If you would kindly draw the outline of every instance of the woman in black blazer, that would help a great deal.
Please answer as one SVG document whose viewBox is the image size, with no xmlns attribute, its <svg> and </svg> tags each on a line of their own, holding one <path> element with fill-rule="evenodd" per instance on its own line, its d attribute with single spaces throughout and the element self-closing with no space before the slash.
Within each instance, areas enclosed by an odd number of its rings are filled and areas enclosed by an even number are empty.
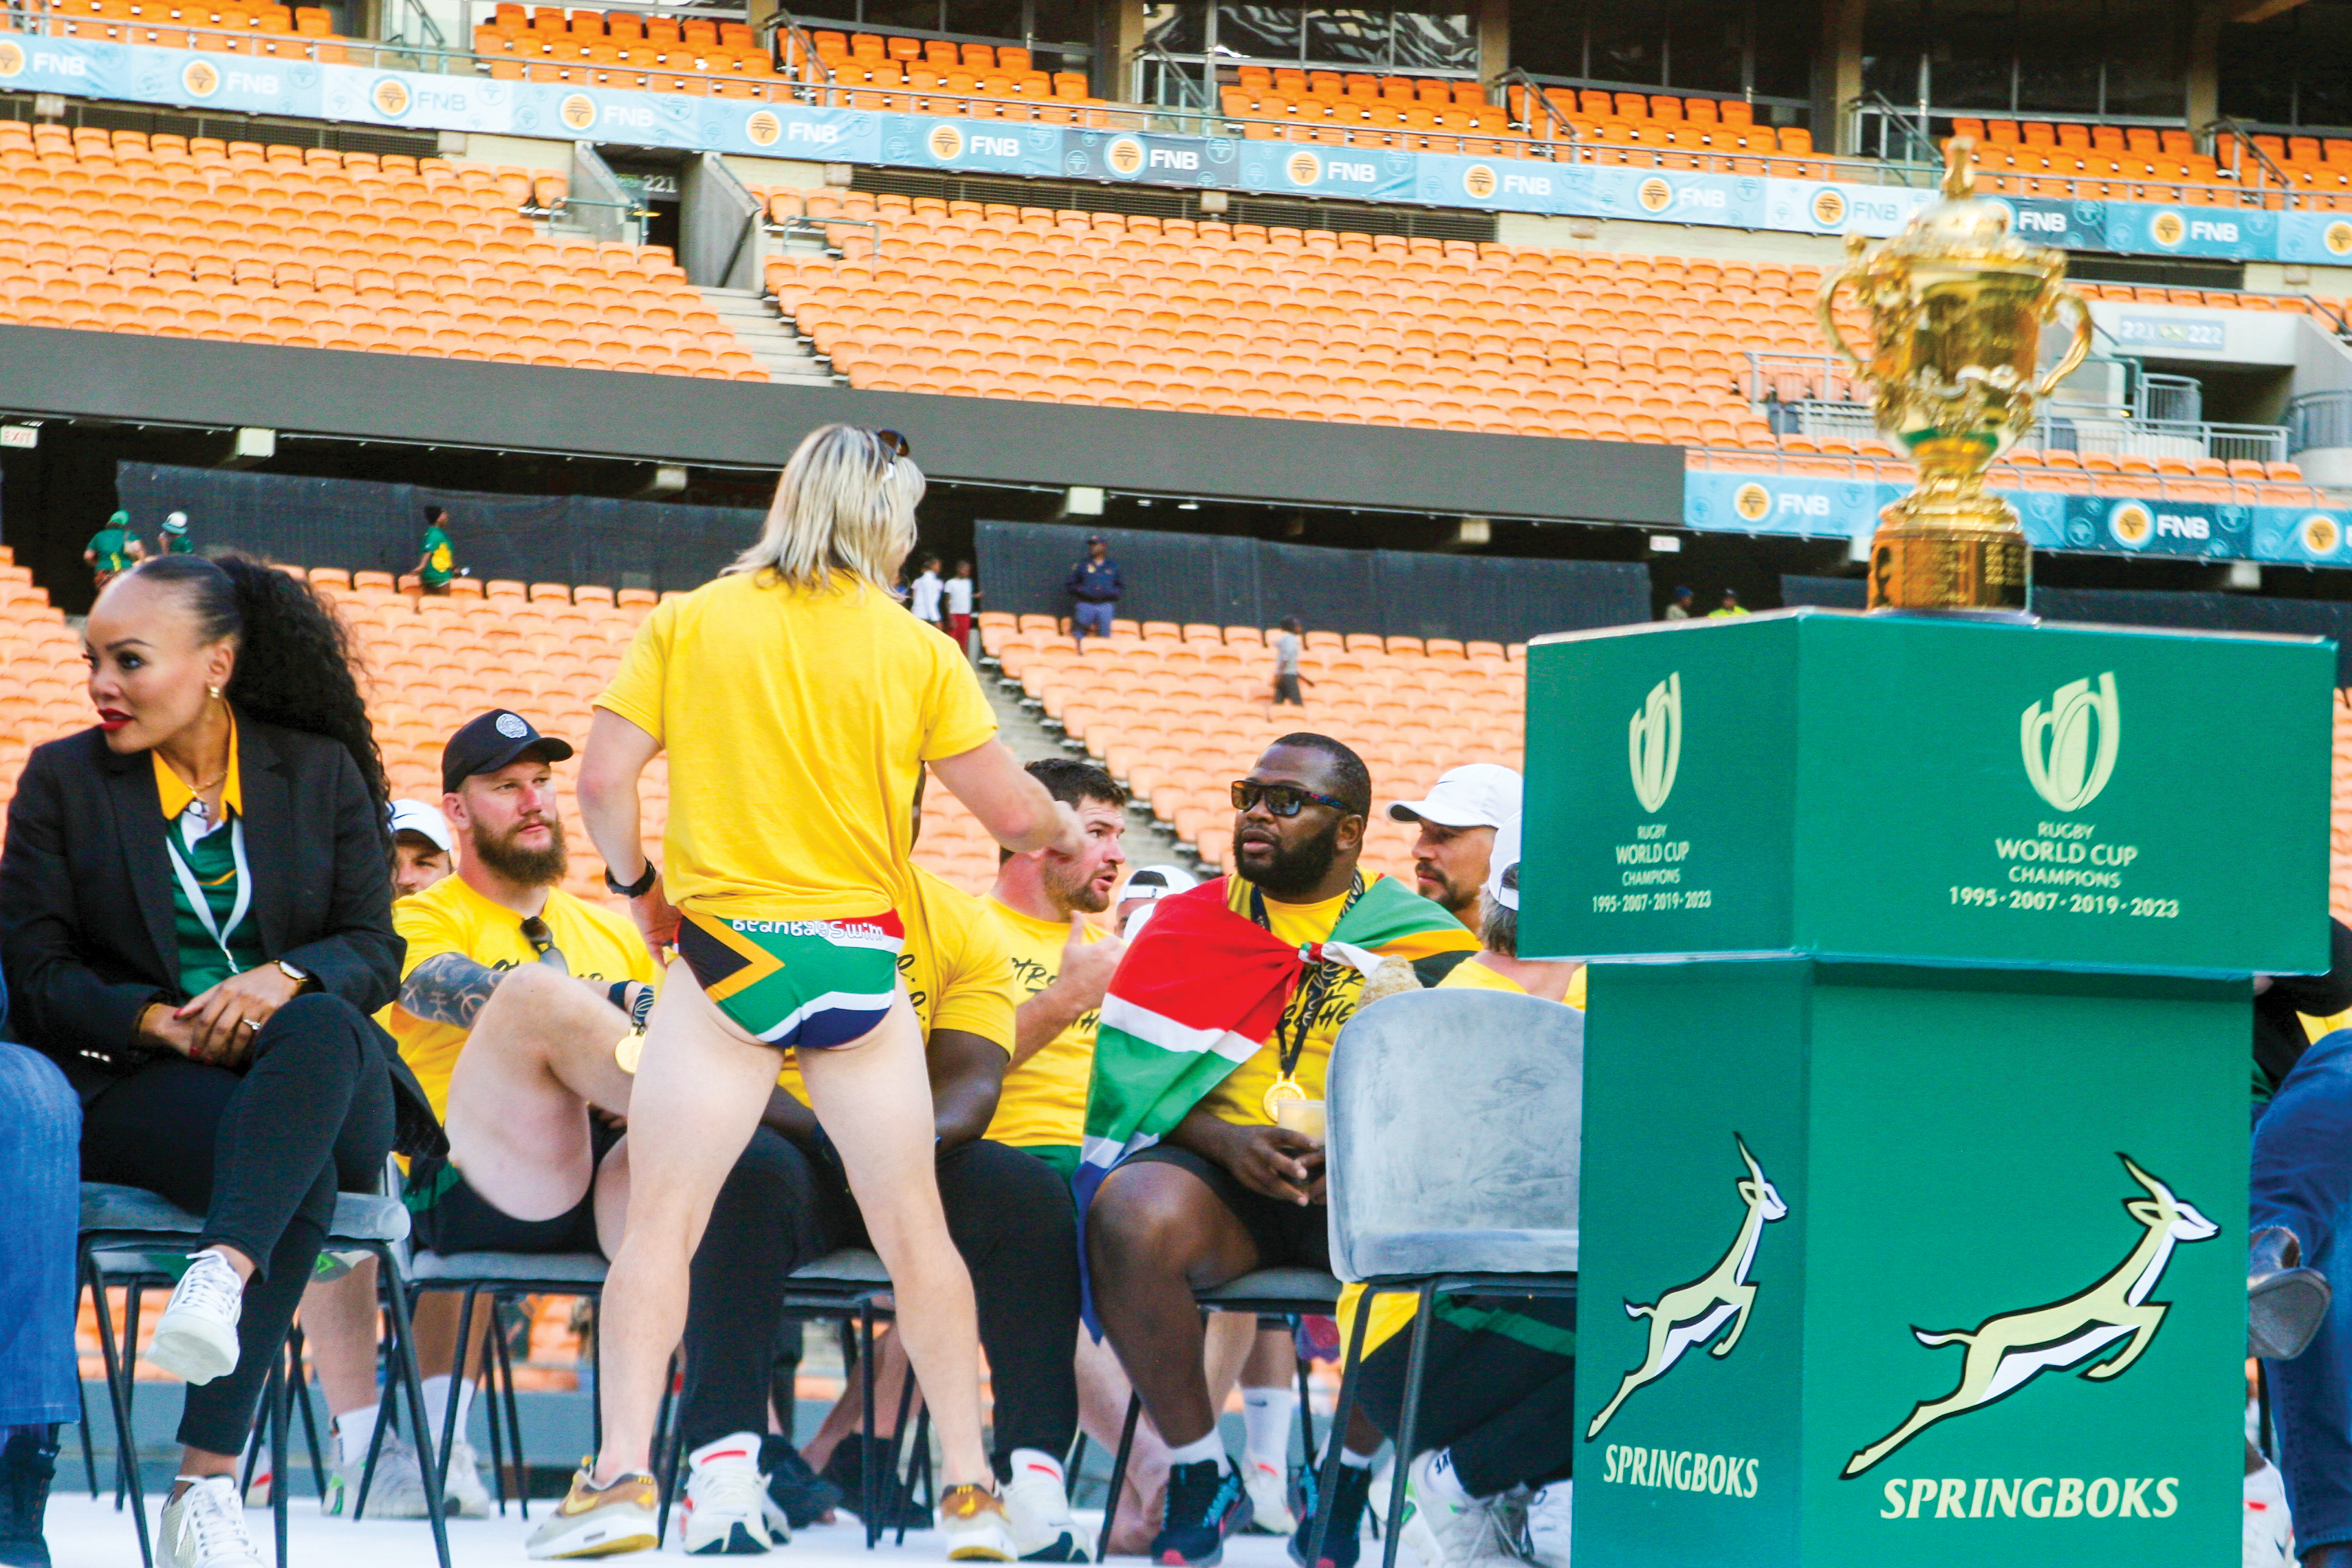
<svg viewBox="0 0 2352 1568">
<path fill-rule="evenodd" d="M 158 1325 L 150 1357 L 191 1384 L 179 1435 L 188 1452 L 164 1518 L 163 1563 L 243 1563 L 243 1512 L 230 1475 L 250 1428 L 257 1394 L 309 1279 L 340 1189 L 373 1190 L 400 1121 L 414 1128 L 373 1014 L 394 998 L 404 945 L 390 921 L 389 833 L 383 773 L 341 625 L 304 584 L 255 559 L 152 559 L 110 584 L 88 618 L 84 644 L 99 726 L 34 750 L 19 781 L 0 865 L 0 950 L 20 1038 L 58 1060 L 83 1100 L 82 1177 L 143 1187 L 206 1217 L 198 1250 Z"/>
</svg>

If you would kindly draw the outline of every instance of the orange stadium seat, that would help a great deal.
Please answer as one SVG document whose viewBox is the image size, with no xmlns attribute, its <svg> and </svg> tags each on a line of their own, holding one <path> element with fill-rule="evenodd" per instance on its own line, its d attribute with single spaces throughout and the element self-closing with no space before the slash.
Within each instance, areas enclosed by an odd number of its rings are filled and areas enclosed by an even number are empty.
<svg viewBox="0 0 2352 1568">
<path fill-rule="evenodd" d="M 60 126 L 0 121 L 0 258 L 13 279 L 0 299 L 0 321 L 322 347 L 600 367 L 631 362 L 657 372 L 765 381 L 767 374 L 688 283 L 666 248 L 546 238 L 518 208 L 562 199 L 562 176 L 475 163 L 117 132 L 71 136 Z"/>
</svg>

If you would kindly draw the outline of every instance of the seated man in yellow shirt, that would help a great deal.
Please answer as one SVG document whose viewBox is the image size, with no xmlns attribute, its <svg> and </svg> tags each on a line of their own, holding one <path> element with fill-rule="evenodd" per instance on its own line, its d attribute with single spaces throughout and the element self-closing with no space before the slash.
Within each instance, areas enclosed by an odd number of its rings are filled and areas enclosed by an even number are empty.
<svg viewBox="0 0 2352 1568">
<path fill-rule="evenodd" d="M 1086 1223 L 1095 1305 L 1108 1338 L 1170 1449 L 1165 1523 L 1149 1552 L 1154 1563 L 1171 1568 L 1218 1562 L 1225 1538 L 1250 1525 L 1255 1510 L 1220 1439 L 1203 1363 L 1203 1331 L 1192 1292 L 1268 1266 L 1328 1267 L 1321 1140 L 1276 1124 L 1271 1106 L 1286 1094 L 1319 1101 L 1333 1040 L 1359 1006 L 1366 975 L 1342 962 L 1309 964 L 1284 1007 L 1272 1036 L 1196 1102 L 1160 1141 L 1130 1154 L 1103 1178 Z M 1234 872 L 1223 888 L 1226 908 L 1297 949 L 1324 942 L 1381 878 L 1358 869 L 1371 799 L 1370 775 L 1354 751 L 1326 736 L 1298 733 L 1276 741 L 1234 789 Z M 1381 900 L 1412 905 L 1413 935 L 1381 953 L 1419 961 L 1468 948 L 1471 938 L 1440 907 L 1397 889 Z M 1371 1478 L 1368 1461 L 1347 1468 L 1341 1488 L 1360 1501 Z"/>
<path fill-rule="evenodd" d="M 491 710 L 460 727 L 444 747 L 442 810 L 458 851 L 456 873 L 394 905 L 394 926 L 407 943 L 402 990 L 385 1022 L 450 1134 L 449 1159 L 415 1161 L 406 1184 L 416 1247 L 445 1255 L 478 1251 L 542 1253 L 600 1251 L 600 1234 L 617 1239 L 625 1157 L 612 1154 L 620 1134 L 594 1114 L 625 1115 L 632 1079 L 615 1060 L 615 1047 L 653 1000 L 654 960 L 628 918 L 566 894 L 558 885 L 568 864 L 552 764 L 571 758 L 573 749 L 509 711 Z M 441 1295 L 419 1309 L 419 1344 L 429 1405 L 440 1405 L 456 1361 L 456 1296 Z M 330 1482 L 327 1511 L 339 1511 L 346 1480 L 355 1489 L 376 1414 L 373 1405 L 334 1412 L 344 1460 Z M 450 1500 L 470 1515 L 487 1511 L 488 1499 L 464 1434 L 471 1383 L 457 1378 L 458 1423 L 449 1467 Z M 387 1490 L 387 1460 L 380 1458 L 366 1506 L 373 1518 L 408 1500 Z M 373 1366 L 373 1303 L 361 1328 Z M 404 1449 L 389 1461 L 394 1473 L 416 1462 Z"/>
<path fill-rule="evenodd" d="M 1070 1515 L 1062 1464 L 1076 1428 L 1076 1392 L 1071 1350 L 1079 1328 L 1075 1218 L 1066 1182 L 1045 1162 L 986 1138 L 1015 1038 L 1013 976 L 1003 928 L 982 903 L 918 868 L 898 967 L 926 1040 L 938 1148 L 937 1178 L 948 1227 L 971 1272 L 993 1394 L 994 1462 L 1018 1554 L 1031 1562 L 1082 1561 L 1081 1532 Z M 792 1271 L 835 1249 L 865 1246 L 865 1226 L 832 1144 L 809 1109 L 797 1066 L 788 1064 L 760 1126 L 721 1189 L 692 1264 L 678 1429 L 690 1459 L 683 1528 L 688 1552 L 758 1553 L 789 1537 L 781 1478 L 809 1485 L 787 1436 L 768 1436 L 769 1394 L 785 1281 Z M 877 1353 L 877 1423 L 886 1521 L 912 1509 L 893 1475 L 898 1377 L 904 1357 Z M 807 1454 L 854 1503 L 863 1437 L 855 1432 L 824 1445 L 859 1415 L 854 1394 Z"/>
</svg>

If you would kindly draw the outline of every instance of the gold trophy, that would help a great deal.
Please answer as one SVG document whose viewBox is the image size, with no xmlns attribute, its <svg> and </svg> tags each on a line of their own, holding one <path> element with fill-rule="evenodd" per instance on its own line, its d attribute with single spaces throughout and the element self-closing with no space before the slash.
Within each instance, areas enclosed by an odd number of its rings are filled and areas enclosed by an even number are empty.
<svg viewBox="0 0 2352 1568">
<path fill-rule="evenodd" d="M 1902 233 L 1866 254 L 1863 236 L 1849 236 L 1847 265 L 1823 280 L 1817 300 L 1818 318 L 1834 350 L 1875 384 L 1876 426 L 1917 463 L 1921 477 L 1914 491 L 1883 510 L 1872 547 L 1867 603 L 1871 609 L 2023 612 L 2028 602 L 2030 554 L 2017 512 L 1984 489 L 1984 469 L 2033 426 L 2039 404 L 2083 363 L 2092 343 L 2091 315 L 2080 298 L 2063 286 L 2063 252 L 2026 244 L 2011 234 L 2005 207 L 1972 197 L 1971 140 L 1956 136 L 1948 144 L 1942 201 L 1916 213 Z M 1867 361 L 1843 341 L 1833 314 L 1837 292 L 1851 280 L 1872 312 L 1874 348 Z M 2059 363 L 2035 380 L 2042 327 L 2069 305 L 2074 313 L 2074 340 Z"/>
</svg>

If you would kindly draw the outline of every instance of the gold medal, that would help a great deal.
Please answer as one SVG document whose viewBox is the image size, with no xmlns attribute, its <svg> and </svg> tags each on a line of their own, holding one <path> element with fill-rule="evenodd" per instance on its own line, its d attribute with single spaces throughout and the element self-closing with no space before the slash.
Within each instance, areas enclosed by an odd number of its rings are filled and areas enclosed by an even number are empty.
<svg viewBox="0 0 2352 1568">
<path fill-rule="evenodd" d="M 634 1076 L 637 1070 L 646 1037 L 643 1029 L 634 1029 L 617 1042 L 614 1048 L 616 1064 L 624 1072 Z"/>
<path fill-rule="evenodd" d="M 1262 1103 L 1265 1113 L 1270 1121 L 1280 1123 L 1279 1105 L 1286 1101 L 1303 1101 L 1309 1098 L 1302 1086 L 1286 1072 L 1265 1090 Z"/>
</svg>

